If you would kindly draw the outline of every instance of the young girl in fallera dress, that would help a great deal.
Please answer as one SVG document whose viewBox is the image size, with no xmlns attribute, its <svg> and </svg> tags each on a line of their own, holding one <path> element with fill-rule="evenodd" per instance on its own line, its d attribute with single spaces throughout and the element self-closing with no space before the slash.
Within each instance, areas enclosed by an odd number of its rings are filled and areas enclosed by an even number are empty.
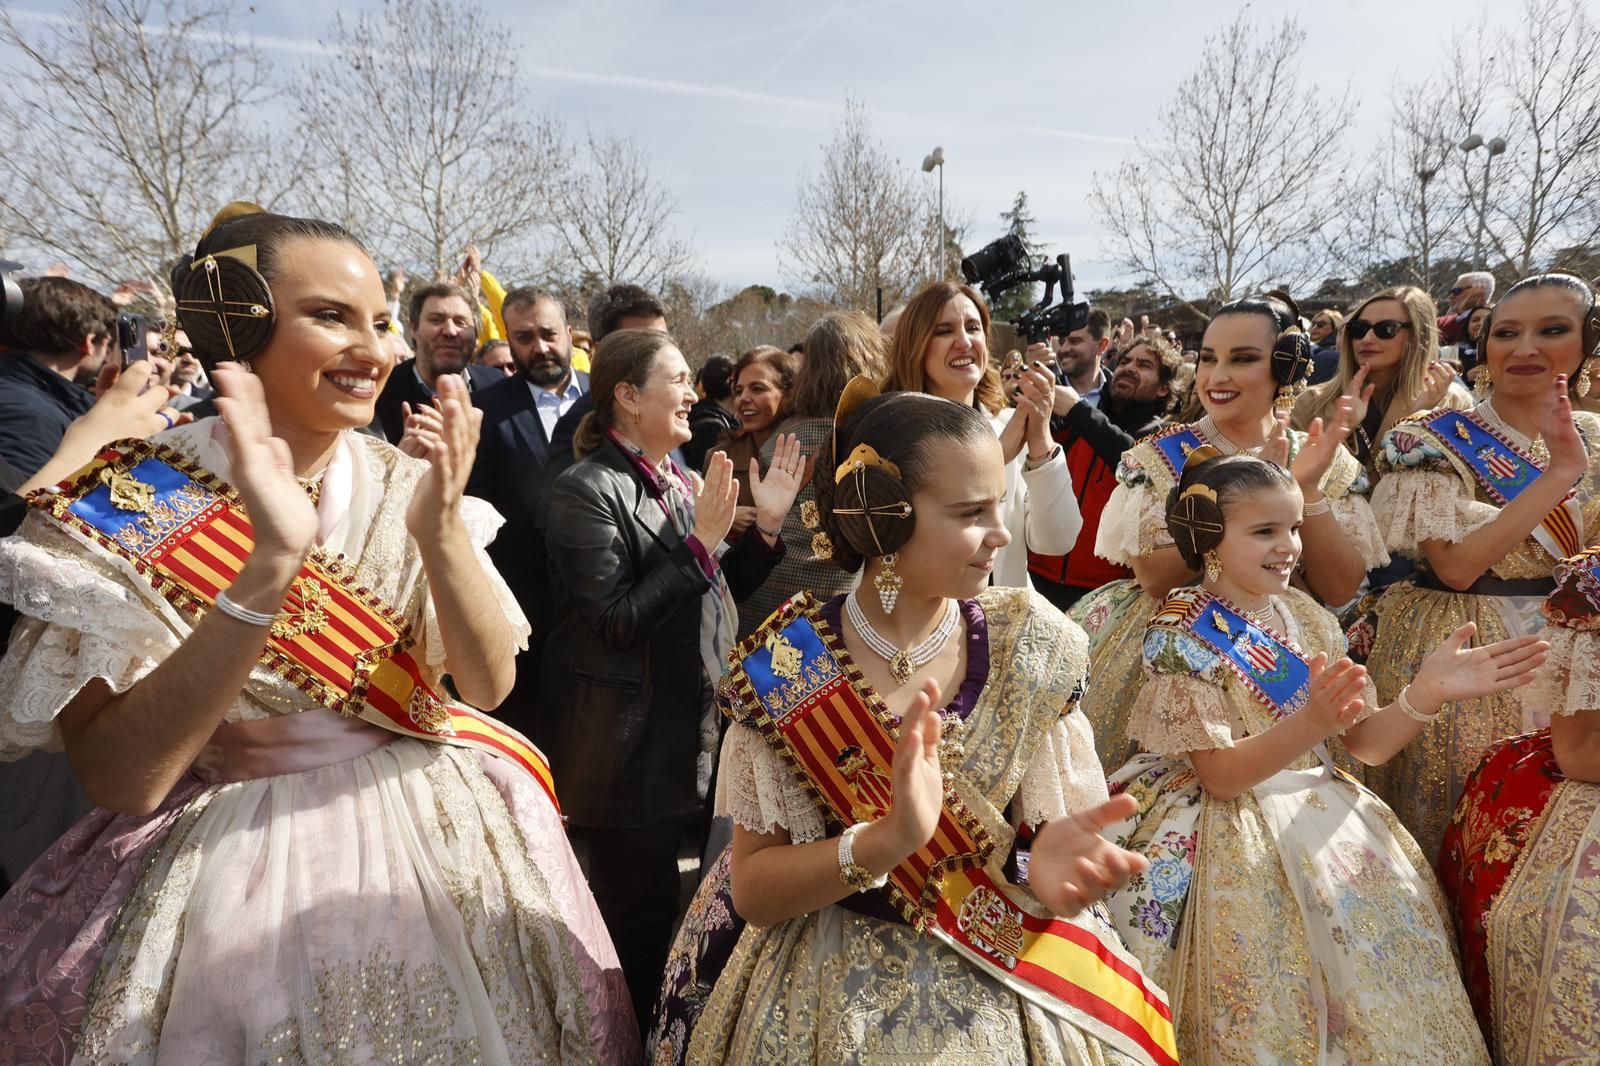
<svg viewBox="0 0 1600 1066">
<path fill-rule="evenodd" d="M 1168 527 L 1184 562 L 1205 574 L 1201 587 L 1179 589 L 1167 597 L 1147 628 L 1143 651 L 1146 680 L 1136 699 L 1128 730 L 1143 751 L 1112 777 L 1112 788 L 1137 798 L 1139 813 L 1110 832 L 1113 840 L 1152 861 L 1110 900 L 1117 925 L 1149 975 L 1169 992 L 1184 1064 L 1411 1062 L 1488 1063 L 1457 971 L 1451 931 L 1430 866 L 1390 810 L 1368 790 L 1334 768 L 1325 743 L 1338 735 L 1351 755 L 1372 765 L 1391 757 L 1451 700 L 1505 689 L 1530 681 L 1548 646 L 1531 636 L 1466 650 L 1474 628 L 1463 625 L 1429 656 L 1395 703 L 1379 708 L 1364 670 L 1349 661 L 1335 617 L 1288 583 L 1300 554 L 1304 501 L 1292 475 L 1275 462 L 1196 451 L 1168 500 Z"/>
</svg>

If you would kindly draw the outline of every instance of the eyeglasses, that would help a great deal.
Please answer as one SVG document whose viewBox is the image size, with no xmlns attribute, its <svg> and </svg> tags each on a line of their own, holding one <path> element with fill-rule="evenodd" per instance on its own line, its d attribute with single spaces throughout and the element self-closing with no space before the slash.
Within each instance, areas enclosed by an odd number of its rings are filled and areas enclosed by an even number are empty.
<svg viewBox="0 0 1600 1066">
<path fill-rule="evenodd" d="M 1353 320 L 1346 325 L 1345 330 L 1352 340 L 1359 340 L 1365 337 L 1368 332 L 1374 332 L 1379 339 L 1388 340 L 1394 338 L 1401 330 L 1411 328 L 1410 323 L 1402 320 L 1385 320 L 1374 323 L 1359 318 Z"/>
<path fill-rule="evenodd" d="M 1466 290 L 1462 287 L 1458 286 L 1450 289 L 1448 295 L 1455 296 L 1460 294 Z"/>
<path fill-rule="evenodd" d="M 1326 328 L 1331 328 L 1332 324 L 1330 320 L 1323 318 L 1317 318 L 1312 321 L 1313 327 Z"/>
</svg>

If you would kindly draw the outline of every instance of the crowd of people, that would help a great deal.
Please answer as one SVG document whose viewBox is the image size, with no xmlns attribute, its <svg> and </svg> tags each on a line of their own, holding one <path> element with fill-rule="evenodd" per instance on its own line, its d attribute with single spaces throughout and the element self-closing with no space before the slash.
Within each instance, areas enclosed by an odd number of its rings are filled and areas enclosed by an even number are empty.
<svg viewBox="0 0 1600 1066">
<path fill-rule="evenodd" d="M 846 310 L 742 354 L 682 351 L 654 293 L 617 283 L 576 309 L 537 285 L 505 288 L 470 249 L 456 278 L 383 277 L 357 237 L 334 224 L 229 204 L 171 273 L 172 302 L 128 362 L 113 300 L 65 277 L 25 279 L 0 352 L 0 627 L 0 796 L 0 1062 L 593 1063 L 1570 1063 L 1594 1061 L 1600 978 L 1600 539 L 1600 314 L 1593 285 L 1571 274 L 1458 278 L 1443 314 L 1425 290 L 1399 286 L 1308 315 L 1281 290 L 1221 304 L 1187 350 L 1176 332 L 1091 310 L 1082 328 L 1002 355 L 983 295 L 958 281 L 933 280 L 880 322 Z"/>
</svg>

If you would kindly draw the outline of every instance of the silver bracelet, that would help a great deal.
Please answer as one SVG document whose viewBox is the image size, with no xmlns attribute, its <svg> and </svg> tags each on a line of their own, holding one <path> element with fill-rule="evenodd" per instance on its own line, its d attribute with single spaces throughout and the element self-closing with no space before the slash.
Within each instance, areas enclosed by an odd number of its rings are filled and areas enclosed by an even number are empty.
<svg viewBox="0 0 1600 1066">
<path fill-rule="evenodd" d="M 760 524 L 758 521 L 752 523 L 760 533 L 773 540 L 778 540 L 782 538 L 781 528 L 778 530 L 770 530 Z"/>
<path fill-rule="evenodd" d="M 1401 689 L 1397 696 L 1396 701 L 1403 713 L 1415 721 L 1426 724 L 1434 721 L 1439 718 L 1443 711 L 1443 705 L 1431 715 L 1422 713 L 1411 704 L 1407 696 L 1410 685 L 1408 684 Z"/>
<path fill-rule="evenodd" d="M 225 615 L 245 624 L 260 627 L 270 626 L 276 618 L 276 613 L 257 612 L 243 607 L 234 602 L 223 589 L 217 593 L 214 601 L 215 607 Z"/>
<path fill-rule="evenodd" d="M 1322 498 L 1313 503 L 1306 504 L 1303 509 L 1303 517 L 1307 518 L 1329 513 L 1331 510 L 1331 502 L 1325 495 Z"/>
</svg>

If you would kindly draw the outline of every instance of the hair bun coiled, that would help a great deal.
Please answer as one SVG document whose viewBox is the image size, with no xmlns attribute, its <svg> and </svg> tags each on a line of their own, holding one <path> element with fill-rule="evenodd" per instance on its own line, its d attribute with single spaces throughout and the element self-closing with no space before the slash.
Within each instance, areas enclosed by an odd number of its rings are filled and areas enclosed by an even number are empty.
<svg viewBox="0 0 1600 1066">
<path fill-rule="evenodd" d="M 172 278 L 179 325 L 187 333 L 194 349 L 217 359 L 248 360 L 261 351 L 271 336 L 275 318 L 272 294 L 266 279 L 251 266 L 228 255 L 209 255 L 197 260 L 186 254 L 175 267 Z"/>
</svg>

